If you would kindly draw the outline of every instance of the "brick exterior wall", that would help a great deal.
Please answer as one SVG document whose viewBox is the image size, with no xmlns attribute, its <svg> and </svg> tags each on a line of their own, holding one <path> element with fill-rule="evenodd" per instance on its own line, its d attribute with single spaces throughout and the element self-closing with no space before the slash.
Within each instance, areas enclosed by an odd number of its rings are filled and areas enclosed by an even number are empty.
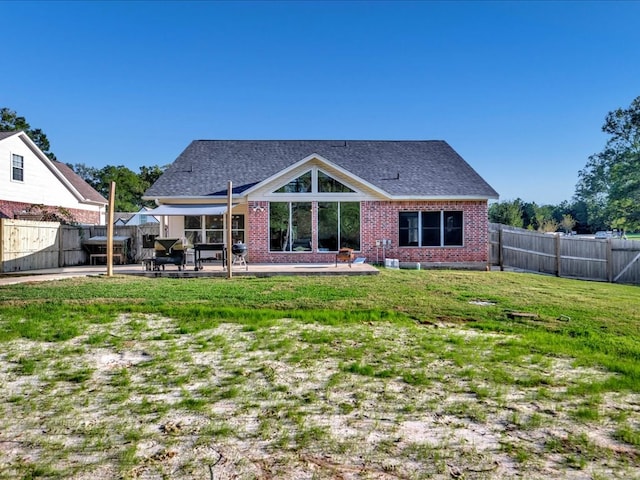
<svg viewBox="0 0 640 480">
<path fill-rule="evenodd" d="M 488 262 L 488 201 L 455 201 L 405 201 L 401 202 L 385 201 L 361 201 L 361 250 L 358 255 L 366 258 L 368 262 L 382 261 L 382 249 L 376 249 L 376 240 L 387 239 L 391 240 L 391 246 L 385 252 L 387 258 L 394 258 L 404 262 L 419 262 L 426 265 L 433 264 L 464 264 L 484 268 Z M 399 225 L 399 211 L 439 211 L 442 210 L 463 211 L 463 247 L 398 247 Z M 330 263 L 335 261 L 335 253 L 312 252 L 269 252 L 269 202 L 253 201 L 248 204 L 248 261 L 254 263 Z M 316 242 L 317 224 L 317 202 L 312 202 L 313 233 L 313 251 L 317 248 Z"/>
<path fill-rule="evenodd" d="M 67 208 L 66 209 L 72 216 L 75 222 L 82 224 L 92 225 L 96 225 L 100 224 L 100 213 L 97 211 L 92 211 L 79 209 Z M 14 218 L 31 207 L 33 206 L 33 204 L 0 200 L 0 216 L 4 216 L 6 218 Z M 55 212 L 58 207 L 53 206 L 46 206 Z"/>
</svg>

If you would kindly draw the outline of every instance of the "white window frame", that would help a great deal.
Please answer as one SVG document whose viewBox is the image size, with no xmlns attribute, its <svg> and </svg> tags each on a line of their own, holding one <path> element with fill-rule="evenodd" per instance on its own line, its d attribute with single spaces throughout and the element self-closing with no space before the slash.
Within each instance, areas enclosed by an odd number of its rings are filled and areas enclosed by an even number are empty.
<svg viewBox="0 0 640 480">
<path fill-rule="evenodd" d="M 343 180 L 337 178 L 323 169 L 318 167 L 314 167 L 303 170 L 303 172 L 291 178 L 287 181 L 280 185 L 275 189 L 271 191 L 270 195 L 279 196 L 297 196 L 312 195 L 315 199 L 318 195 L 323 196 L 355 196 L 359 194 L 359 191 L 354 186 Z M 320 192 L 318 186 L 319 179 L 318 176 L 318 172 L 319 172 L 333 179 L 348 188 L 352 190 L 352 192 Z M 293 181 L 310 172 L 311 174 L 311 190 L 308 192 L 278 192 L 276 191 L 284 187 Z"/>
<path fill-rule="evenodd" d="M 17 154 L 11 153 L 11 181 L 20 183 L 24 183 L 24 175 L 25 171 L 24 164 L 24 156 Z M 21 178 L 19 179 L 15 177 L 15 172 L 17 168 L 21 173 Z M 20 165 L 18 168 L 15 164 L 16 159 L 20 159 Z"/>
<path fill-rule="evenodd" d="M 185 224 L 187 216 L 183 217 L 183 231 L 185 236 L 187 236 L 187 232 L 197 232 L 201 241 L 196 243 L 207 243 L 207 234 L 213 232 L 222 233 L 223 239 L 222 243 L 226 244 L 227 214 L 223 214 L 221 215 L 214 215 L 212 216 L 222 217 L 223 224 L 222 228 L 206 228 L 206 217 L 211 216 L 212 215 L 193 215 L 193 217 L 200 217 L 200 228 L 185 228 Z M 233 214 L 233 217 L 243 217 L 243 224 L 242 228 L 232 228 L 232 232 L 233 242 L 241 241 L 242 243 L 246 242 L 246 216 L 243 214 Z"/>
</svg>

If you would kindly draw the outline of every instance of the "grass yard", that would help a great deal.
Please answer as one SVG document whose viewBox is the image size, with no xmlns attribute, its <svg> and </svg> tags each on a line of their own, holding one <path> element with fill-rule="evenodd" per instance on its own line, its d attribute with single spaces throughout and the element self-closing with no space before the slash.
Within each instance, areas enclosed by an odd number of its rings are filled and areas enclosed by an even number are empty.
<svg viewBox="0 0 640 480">
<path fill-rule="evenodd" d="M 511 478 L 640 479 L 640 288 L 508 272 L 419 271 L 383 270 L 380 275 L 361 277 L 295 277 L 216 279 L 151 279 L 136 277 L 94 277 L 0 287 L 0 479 L 109 479 L 113 478 L 224 479 L 507 479 Z"/>
</svg>

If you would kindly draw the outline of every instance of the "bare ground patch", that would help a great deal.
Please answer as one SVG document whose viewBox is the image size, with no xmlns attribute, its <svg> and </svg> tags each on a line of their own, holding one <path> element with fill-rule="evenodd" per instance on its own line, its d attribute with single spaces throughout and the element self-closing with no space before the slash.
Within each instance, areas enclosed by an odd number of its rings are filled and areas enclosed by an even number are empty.
<svg viewBox="0 0 640 480">
<path fill-rule="evenodd" d="M 633 441 L 624 441 L 620 431 L 638 432 L 640 421 L 640 395 L 612 393 L 582 394 L 579 385 L 603 381 L 610 373 L 575 366 L 570 358 L 551 358 L 509 350 L 517 338 L 453 328 L 409 328 L 385 323 L 333 326 L 304 323 L 285 319 L 270 327 L 252 328 L 226 323 L 193 335 L 182 334 L 170 318 L 124 315 L 111 324 L 93 325 L 85 335 L 63 342 L 49 343 L 18 340 L 3 344 L 0 366 L 0 478 L 29 478 L 316 479 L 371 479 L 638 478 L 639 452 Z"/>
</svg>

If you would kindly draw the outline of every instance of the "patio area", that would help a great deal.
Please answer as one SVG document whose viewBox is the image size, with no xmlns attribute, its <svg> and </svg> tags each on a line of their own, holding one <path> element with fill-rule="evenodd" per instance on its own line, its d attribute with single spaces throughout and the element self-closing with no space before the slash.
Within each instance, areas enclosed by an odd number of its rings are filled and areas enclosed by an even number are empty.
<svg viewBox="0 0 640 480">
<path fill-rule="evenodd" d="M 324 264 L 251 264 L 247 266 L 233 265 L 232 272 L 233 277 L 247 276 L 258 277 L 267 277 L 281 275 L 289 276 L 294 275 L 375 275 L 380 272 L 375 266 L 365 263 L 355 263 L 350 266 L 346 263 L 326 263 Z M 223 278 L 227 277 L 227 271 L 219 264 L 206 264 L 202 270 L 195 270 L 194 266 L 189 264 L 184 268 L 180 270 L 175 265 L 167 265 L 164 270 L 146 270 L 144 264 L 113 265 L 113 275 L 133 275 L 151 278 L 165 277 L 170 278 L 197 278 L 216 277 Z M 18 283 L 57 280 L 65 278 L 88 276 L 107 275 L 106 265 L 85 265 L 50 269 L 15 272 L 0 274 L 0 286 Z"/>
<path fill-rule="evenodd" d="M 327 263 L 323 264 L 249 264 L 245 267 L 244 265 L 232 265 L 232 277 L 243 276 L 266 277 L 281 275 L 374 275 L 379 273 L 378 269 L 372 265 L 364 263 L 354 263 L 349 266 L 347 263 Z M 175 266 L 168 266 L 164 269 L 156 270 L 147 270 L 141 266 L 140 268 L 129 269 L 125 272 L 119 270 L 119 273 L 150 277 L 190 278 L 211 277 L 227 277 L 227 270 L 218 263 L 212 264 L 208 263 L 200 270 L 196 270 L 192 265 L 188 265 L 180 270 Z"/>
</svg>

